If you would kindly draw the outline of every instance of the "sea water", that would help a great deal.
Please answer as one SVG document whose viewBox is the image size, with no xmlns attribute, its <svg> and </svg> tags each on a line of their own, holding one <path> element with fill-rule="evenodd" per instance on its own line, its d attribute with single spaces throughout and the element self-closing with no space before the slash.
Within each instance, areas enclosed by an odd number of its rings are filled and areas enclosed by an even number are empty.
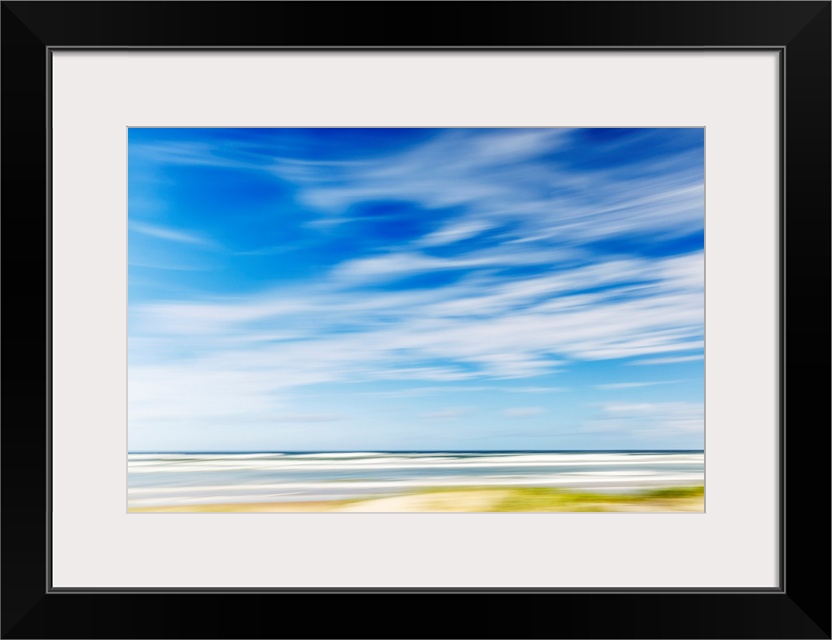
<svg viewBox="0 0 832 640">
<path fill-rule="evenodd" d="M 337 500 L 382 496 L 428 488 L 462 486 L 557 487 L 568 489 L 616 492 L 655 488 L 704 484 L 704 451 L 493 451 L 489 452 L 380 452 L 142 453 L 128 453 L 128 507 L 143 507 L 208 504 Z"/>
</svg>

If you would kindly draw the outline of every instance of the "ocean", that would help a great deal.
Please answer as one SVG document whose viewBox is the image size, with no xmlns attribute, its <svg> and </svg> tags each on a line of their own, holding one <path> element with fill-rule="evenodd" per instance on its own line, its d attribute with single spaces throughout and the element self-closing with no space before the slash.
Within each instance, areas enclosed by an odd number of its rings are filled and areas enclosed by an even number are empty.
<svg viewBox="0 0 832 640">
<path fill-rule="evenodd" d="M 605 492 L 620 492 L 654 488 L 704 485 L 704 451 L 529 451 L 435 452 L 362 452 L 128 453 L 128 508 L 160 507 L 239 503 L 303 502 L 354 499 L 393 495 L 426 488 L 447 487 L 554 487 Z"/>
</svg>

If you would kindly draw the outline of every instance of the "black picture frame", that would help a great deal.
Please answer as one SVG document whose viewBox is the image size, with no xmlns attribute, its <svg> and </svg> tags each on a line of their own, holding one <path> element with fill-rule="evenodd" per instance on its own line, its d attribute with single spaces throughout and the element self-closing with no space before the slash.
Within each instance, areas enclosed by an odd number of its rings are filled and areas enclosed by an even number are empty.
<svg viewBox="0 0 832 640">
<path fill-rule="evenodd" d="M 2 377 L 2 638 L 496 637 L 517 638 L 830 638 L 830 142 L 830 2 L 654 2 L 2 2 Z M 51 52 L 58 49 L 122 49 L 131 48 L 438 49 L 615 49 L 771 50 L 779 52 L 781 77 L 780 446 L 780 587 L 772 589 L 394 590 L 55 590 L 50 585 L 50 316 L 49 259 L 50 199 L 49 97 Z M 400 621 L 393 628 L 374 619 Z"/>
</svg>

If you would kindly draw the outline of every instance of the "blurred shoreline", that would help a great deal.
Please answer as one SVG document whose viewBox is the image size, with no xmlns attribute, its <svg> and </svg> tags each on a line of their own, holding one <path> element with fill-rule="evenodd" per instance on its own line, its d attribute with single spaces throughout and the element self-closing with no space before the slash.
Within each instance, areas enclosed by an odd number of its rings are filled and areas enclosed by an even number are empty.
<svg viewBox="0 0 832 640">
<path fill-rule="evenodd" d="M 667 507 L 668 490 L 676 497 L 704 485 L 704 452 L 581 452 L 363 452 L 211 454 L 128 454 L 128 508 L 132 511 L 152 510 L 161 512 L 214 511 L 337 511 L 377 509 L 381 511 L 490 511 L 623 509 L 625 501 L 644 508 Z"/>
</svg>

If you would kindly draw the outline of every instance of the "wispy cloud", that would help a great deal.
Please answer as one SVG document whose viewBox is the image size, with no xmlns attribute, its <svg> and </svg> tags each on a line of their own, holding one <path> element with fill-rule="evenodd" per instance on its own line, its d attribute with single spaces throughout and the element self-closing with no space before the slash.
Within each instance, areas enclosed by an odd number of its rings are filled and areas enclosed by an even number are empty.
<svg viewBox="0 0 832 640">
<path fill-rule="evenodd" d="M 704 437 L 704 406 L 700 403 L 681 402 L 639 403 L 608 402 L 600 406 L 598 416 L 587 425 L 587 430 L 591 432 L 621 432 L 637 438 L 662 438 L 684 436 Z"/>
<path fill-rule="evenodd" d="M 545 408 L 532 406 L 533 407 L 517 407 L 505 409 L 502 413 L 505 417 L 514 418 L 525 418 L 539 416 L 546 412 Z"/>
<path fill-rule="evenodd" d="M 401 398 L 428 396 L 436 394 L 453 394 L 477 392 L 498 393 L 536 393 L 540 394 L 557 393 L 568 391 L 566 387 L 509 387 L 490 384 L 477 386 L 463 385 L 453 385 L 422 387 L 414 387 L 405 389 L 363 392 L 367 395 Z"/>
<path fill-rule="evenodd" d="M 169 241 L 207 247 L 217 247 L 215 242 L 204 237 L 199 234 L 163 226 L 141 222 L 131 221 L 129 225 L 131 231 Z"/>
<path fill-rule="evenodd" d="M 278 414 L 269 416 L 269 421 L 276 423 L 298 423 L 302 424 L 307 423 L 334 422 L 333 421 L 343 420 L 344 416 L 340 414 L 332 413 L 298 413 L 294 414 Z"/>
<path fill-rule="evenodd" d="M 130 267 L 137 267 L 149 269 L 157 269 L 175 271 L 202 271 L 206 270 L 206 267 L 188 264 L 169 264 L 157 262 L 155 263 L 131 259 L 128 263 Z"/>
<path fill-rule="evenodd" d="M 676 364 L 674 363 L 700 361 L 704 359 L 704 354 L 696 354 L 694 355 L 690 355 L 660 358 L 652 358 L 644 359 L 632 362 L 632 364 L 641 365 Z"/>
<path fill-rule="evenodd" d="M 341 216 L 361 202 L 388 200 L 413 202 L 428 210 L 451 207 L 465 208 L 469 216 L 454 223 L 443 225 L 424 237 L 422 245 L 446 244 L 504 224 L 520 225 L 503 240 L 520 242 L 541 241 L 570 244 L 643 231 L 676 235 L 703 229 L 702 206 L 704 197 L 701 162 L 697 163 L 695 155 L 653 160 L 645 156 L 623 167 L 574 166 L 565 161 L 572 142 L 569 130 L 541 129 L 529 131 L 489 131 L 451 130 L 415 150 L 373 162 L 341 166 L 337 171 L 311 170 L 304 175 L 290 174 L 300 187 L 299 196 L 305 204 L 330 216 Z M 283 176 L 288 175 L 279 162 L 276 171 Z"/>
<path fill-rule="evenodd" d="M 423 237 L 418 243 L 424 246 L 439 246 L 449 244 L 474 237 L 485 231 L 489 230 L 493 226 L 482 220 L 471 219 L 451 223 L 442 228 L 428 234 Z"/>
<path fill-rule="evenodd" d="M 570 271 L 561 276 L 547 275 L 508 283 L 493 281 L 461 283 L 429 292 L 350 291 L 332 283 L 321 283 L 309 291 L 275 292 L 249 297 L 216 298 L 213 302 L 154 304 L 136 307 L 134 325 L 138 334 L 171 340 L 179 354 L 192 354 L 179 362 L 199 370 L 236 371 L 241 366 L 272 371 L 275 385 L 295 386 L 320 382 L 363 379 L 410 380 L 459 380 L 483 378 L 528 378 L 559 369 L 566 361 L 616 359 L 702 348 L 702 294 L 678 263 L 686 260 L 694 269 L 703 262 L 701 253 L 679 258 L 648 262 L 630 261 L 616 269 L 587 270 L 582 276 Z M 574 293 L 603 285 L 606 290 L 591 294 Z M 634 278 L 642 282 L 636 288 L 628 282 Z M 615 273 L 628 273 L 621 283 Z M 239 364 L 229 370 L 229 361 Z"/>
<path fill-rule="evenodd" d="M 432 420 L 438 420 L 451 419 L 461 417 L 471 413 L 472 409 L 468 407 L 451 407 L 449 408 L 441 409 L 436 411 L 428 412 L 423 414 L 424 418 Z"/>
<path fill-rule="evenodd" d="M 471 252 L 463 257 L 451 258 L 438 258 L 414 251 L 392 251 L 380 256 L 347 261 L 340 265 L 334 275 L 341 280 L 356 282 L 377 280 L 392 280 L 415 274 L 423 274 L 438 271 L 464 270 L 541 265 L 547 265 L 564 260 L 575 259 L 577 251 L 557 250 L 532 252 L 518 248 L 510 247 L 495 251 Z"/>
<path fill-rule="evenodd" d="M 595 388 L 600 389 L 612 390 L 637 388 L 669 384 L 676 384 L 685 381 L 679 380 L 663 380 L 661 381 L 644 381 L 634 382 L 612 383 L 595 385 Z"/>
<path fill-rule="evenodd" d="M 606 363 L 664 365 L 701 360 L 704 341 L 704 257 L 700 236 L 704 223 L 701 145 L 679 143 L 674 135 L 653 131 L 592 139 L 579 131 L 563 129 L 445 130 L 400 134 L 407 141 L 396 145 L 374 132 L 374 143 L 346 157 L 336 140 L 317 132 L 271 130 L 267 135 L 233 132 L 219 145 L 193 135 L 176 140 L 144 142 L 132 149 L 149 175 L 208 175 L 192 185 L 174 184 L 180 208 L 166 205 L 172 182 L 147 182 L 135 195 L 138 201 L 163 202 L 166 226 L 131 215 L 131 264 L 165 268 L 155 297 L 147 277 L 130 303 L 130 425 L 224 423 L 311 425 L 336 419 L 337 413 L 296 411 L 297 393 L 315 385 L 356 385 L 364 398 L 424 398 L 423 418 L 441 420 L 462 409 L 440 399 L 450 393 L 558 393 L 581 386 L 569 374 L 575 367 Z M 595 425 L 635 424 L 620 407 L 601 410 Z M 593 385 L 606 390 L 648 387 L 673 381 L 626 381 Z M 540 415 L 545 407 L 507 408 L 504 418 Z M 217 270 L 212 281 L 176 271 L 209 268 Z M 134 250 L 145 241 L 162 248 L 154 254 Z M 661 423 L 659 412 L 640 415 L 649 426 Z M 205 226 L 196 204 L 213 208 Z M 171 297 L 170 281 L 190 292 Z M 363 134 L 349 130 L 336 134 L 353 141 Z M 256 174 L 257 188 L 244 181 Z M 213 196 L 230 199 L 214 204 Z"/>
</svg>

